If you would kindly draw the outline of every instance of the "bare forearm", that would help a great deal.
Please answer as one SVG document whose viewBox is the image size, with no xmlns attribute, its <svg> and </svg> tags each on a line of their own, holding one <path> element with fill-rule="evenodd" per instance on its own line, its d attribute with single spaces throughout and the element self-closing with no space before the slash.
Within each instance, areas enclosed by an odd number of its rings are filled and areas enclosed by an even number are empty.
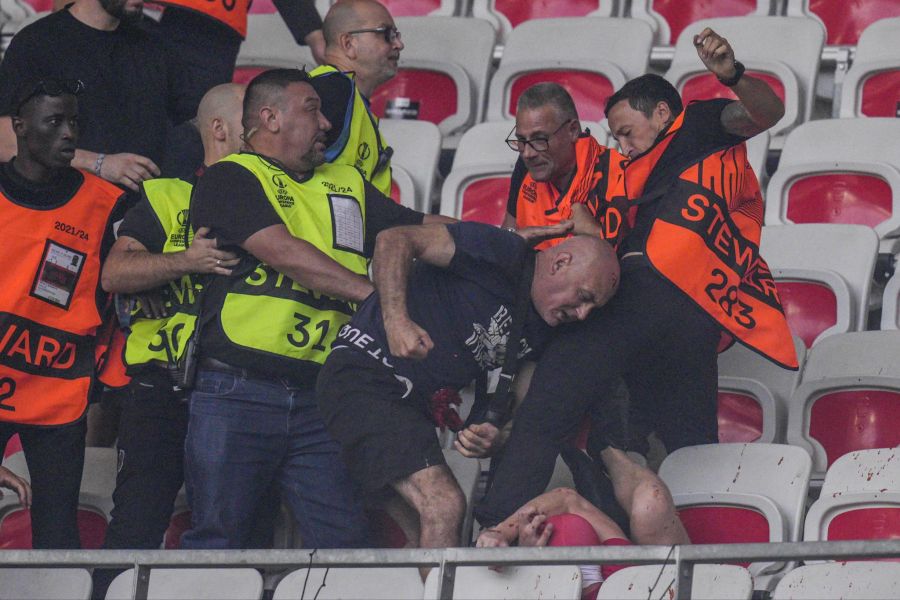
<svg viewBox="0 0 900 600">
<path fill-rule="evenodd" d="M 80 149 L 76 149 L 75 155 L 70 166 L 94 173 L 94 168 L 99 154 L 91 151 Z"/>
<path fill-rule="evenodd" d="M 733 108 L 729 106 L 726 111 L 731 109 L 732 115 L 723 115 L 725 126 L 730 132 L 750 137 L 770 128 L 778 122 L 784 114 L 784 107 L 783 103 L 768 84 L 760 79 L 745 74 L 732 89 L 741 103 Z"/>
<path fill-rule="evenodd" d="M 373 276 L 375 287 L 378 291 L 384 322 L 388 323 L 393 320 L 408 318 L 406 295 L 408 280 L 413 261 L 416 256 L 413 241 L 410 237 L 404 234 L 407 228 L 396 228 L 383 231 L 378 236 L 375 247 L 373 262 Z"/>
<path fill-rule="evenodd" d="M 370 295 L 374 288 L 367 277 L 353 272 L 335 261 L 307 242 L 298 240 L 303 247 L 302 253 L 292 252 L 285 263 L 267 263 L 278 271 L 289 277 L 295 282 L 308 289 L 333 297 L 354 302 L 360 302 Z"/>
<path fill-rule="evenodd" d="M 112 251 L 104 264 L 101 281 L 104 290 L 111 293 L 136 293 L 156 288 L 192 272 L 184 252 L 156 254 L 143 250 Z"/>
</svg>

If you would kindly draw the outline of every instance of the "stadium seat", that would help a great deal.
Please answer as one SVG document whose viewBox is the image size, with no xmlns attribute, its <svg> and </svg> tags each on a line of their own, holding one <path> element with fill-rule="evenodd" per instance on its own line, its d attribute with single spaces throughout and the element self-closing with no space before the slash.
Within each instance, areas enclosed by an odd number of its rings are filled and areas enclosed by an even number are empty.
<svg viewBox="0 0 900 600">
<path fill-rule="evenodd" d="M 841 88 L 839 112 L 840 117 L 898 117 L 898 100 L 900 100 L 900 17 L 878 20 L 867 27 L 859 38 L 852 64 L 843 81 Z"/>
<path fill-rule="evenodd" d="M 541 565 L 539 566 L 506 566 L 499 573 L 486 567 L 457 567 L 452 598 L 456 600 L 481 600 L 488 598 L 495 600 L 534 600 L 551 598 L 577 600 L 581 598 L 581 570 L 575 565 Z M 437 600 L 437 586 L 440 569 L 432 569 L 426 580 L 424 598 L 428 600 Z"/>
<path fill-rule="evenodd" d="M 493 30 L 483 21 L 458 17 L 440 16 L 436 17 L 406 17 L 395 19 L 405 47 L 400 56 L 399 69 L 395 77 L 375 89 L 370 99 L 373 112 L 380 117 L 404 114 L 436 124 L 446 138 L 456 137 L 481 118 L 494 43 Z"/>
<path fill-rule="evenodd" d="M 248 568 L 157 568 L 151 570 L 147 598 L 151 600 L 170 600 L 176 598 L 190 598 L 194 600 L 259 600 L 263 595 L 263 581 L 260 572 L 255 569 Z M 105 596 L 105 600 L 130 600 L 132 597 L 135 569 L 128 569 L 117 576 L 110 585 Z"/>
<path fill-rule="evenodd" d="M 614 17 L 622 11 L 616 6 L 625 4 L 620 0 L 565 0 L 529 2 L 518 0 L 472 0 L 472 16 L 489 22 L 497 32 L 500 43 L 505 43 L 512 29 L 529 20 L 563 17 L 582 17 L 587 16 Z"/>
<path fill-rule="evenodd" d="M 414 185 L 414 194 L 410 198 L 408 192 L 401 194 L 400 203 L 426 213 L 430 212 L 432 197 L 441 149 L 442 136 L 437 126 L 430 122 L 396 119 L 384 119 L 380 121 L 379 130 L 386 141 L 394 150 L 391 162 L 392 169 L 402 171 L 411 178 Z M 405 184 L 402 173 L 394 173 L 394 179 L 401 191 Z"/>
<path fill-rule="evenodd" d="M 97 549 L 101 547 L 113 505 L 112 494 L 115 487 L 117 451 L 113 448 L 103 448 L 87 447 L 85 454 L 85 461 L 79 496 L 78 525 L 82 548 L 87 549 Z M 5 494 L 0 500 L 0 548 L 13 549 L 31 549 L 31 531 L 30 512 L 21 508 L 13 494 Z M 24 453 L 18 453 L 5 459 L 2 464 L 18 475 L 30 481 Z"/>
<path fill-rule="evenodd" d="M 291 572 L 279 581 L 274 591 L 273 600 L 299 600 L 313 598 L 320 600 L 419 600 L 423 597 L 424 585 L 417 569 L 413 567 L 373 567 L 371 568 L 323 568 L 299 569 Z"/>
<path fill-rule="evenodd" d="M 668 455 L 660 466 L 659 475 L 670 489 L 681 519 L 693 543 L 735 543 L 799 541 L 811 466 L 810 456 L 799 447 L 776 444 L 755 443 L 751 444 L 712 444 L 680 448 Z M 771 582 L 771 576 L 784 568 L 780 563 L 753 563 L 749 568 L 757 579 L 757 585 L 765 587 Z"/>
<path fill-rule="evenodd" d="M 900 335 L 893 331 L 864 331 L 832 336 L 819 341 L 809 352 L 800 384 L 792 396 L 788 419 L 787 439 L 789 443 L 805 449 L 813 458 L 813 479 L 821 480 L 829 466 L 846 453 L 864 449 L 892 447 L 900 443 L 900 366 L 896 360 L 900 353 Z"/>
<path fill-rule="evenodd" d="M 248 15 L 248 33 L 239 50 L 233 81 L 245 84 L 262 71 L 272 68 L 299 68 L 305 65 L 308 71 L 317 65 L 308 46 L 299 46 L 280 15 L 255 13 Z"/>
<path fill-rule="evenodd" d="M 790 327 L 794 335 L 801 337 L 808 348 L 831 334 L 865 330 L 869 303 L 870 287 L 878 250 L 878 236 L 872 228 L 859 225 L 805 224 L 801 225 L 767 226 L 762 228 L 760 253 L 766 260 L 777 283 L 780 298 Z"/>
<path fill-rule="evenodd" d="M 882 297 L 881 316 L 881 322 L 880 326 L 881 330 L 896 330 L 900 329 L 900 301 L 900 276 L 896 275 L 889 280 L 885 286 Z"/>
<path fill-rule="evenodd" d="M 23 451 L 20 438 L 18 434 L 14 434 L 8 441 L 4 450 L 3 455 L 3 459 Z"/>
<path fill-rule="evenodd" d="M 38 568 L 0 567 L 0 600 L 90 600 L 92 587 L 91 575 L 86 569 L 78 568 Z"/>
<path fill-rule="evenodd" d="M 439 15 L 448 16 L 461 16 L 466 0 L 383 0 L 381 3 L 387 8 L 396 21 L 397 17 L 419 16 L 435 16 Z"/>
<path fill-rule="evenodd" d="M 900 4 L 894 0 L 866 0 L 862 2 L 854 2 L 827 0 L 786 0 L 786 15 L 796 16 L 814 19 L 823 25 L 827 31 L 827 45 L 832 46 L 856 46 L 862 33 L 866 28 L 879 19 L 900 16 Z"/>
<path fill-rule="evenodd" d="M 487 103 L 486 120 L 506 120 L 514 117 L 516 100 L 521 93 L 532 84 L 544 81 L 554 81 L 566 88 L 572 96 L 581 118 L 588 121 L 601 121 L 604 117 L 604 106 L 607 98 L 628 80 L 644 73 L 647 68 L 652 40 L 652 31 L 648 25 L 638 20 L 596 17 L 575 17 L 534 20 L 528 21 L 515 28 L 509 36 L 499 67 L 491 80 Z"/>
<path fill-rule="evenodd" d="M 770 136 L 767 130 L 754 136 L 746 141 L 747 151 L 747 158 L 756 175 L 762 190 L 768 178 L 767 170 L 766 168 L 768 156 Z"/>
<path fill-rule="evenodd" d="M 731 0 L 711 2 L 707 0 L 631 0 L 631 17 L 651 23 L 656 33 L 655 46 L 673 46 L 680 35 L 686 29 L 692 29 L 691 25 L 699 20 L 724 17 L 736 17 L 750 15 L 768 16 L 772 14 L 773 2 L 769 0 Z M 699 29 L 693 33 L 700 33 Z"/>
<path fill-rule="evenodd" d="M 698 99 L 721 98 L 736 98 L 731 90 L 720 84 L 716 77 L 705 69 L 693 44 L 693 37 L 708 26 L 729 40 L 738 59 L 746 66 L 747 72 L 767 82 L 785 104 L 785 115 L 770 130 L 770 134 L 777 140 L 795 126 L 809 119 L 812 111 L 820 58 L 825 36 L 823 28 L 809 19 L 794 17 L 745 16 L 701 20 L 682 32 L 677 41 L 671 66 L 664 76 L 681 92 L 684 103 Z"/>
<path fill-rule="evenodd" d="M 840 598 L 844 600 L 895 600 L 900 586 L 900 564 L 865 562 L 840 562 L 801 566 L 786 575 L 778 584 L 771 596 L 772 600 L 820 600 L 824 598 Z"/>
<path fill-rule="evenodd" d="M 473 522 L 473 511 L 478 480 L 481 474 L 481 468 L 479 460 L 465 457 L 454 449 L 444 449 L 443 453 L 448 466 L 462 489 L 466 502 L 466 509 L 462 529 L 462 539 L 467 539 L 471 537 Z"/>
<path fill-rule="evenodd" d="M 883 448 L 851 452 L 840 457 L 828 468 L 819 498 L 811 506 L 807 514 L 804 532 L 804 541 L 900 539 L 900 459 L 900 448 Z"/>
<path fill-rule="evenodd" d="M 801 338 L 795 337 L 794 342 L 800 368 L 797 372 L 782 368 L 738 342 L 718 357 L 718 413 L 719 441 L 725 443 L 744 443 L 749 442 L 784 443 L 790 396 L 799 382 L 806 354 L 806 348 Z"/>
<path fill-rule="evenodd" d="M 671 598 L 674 593 L 674 583 L 677 574 L 674 565 L 645 565 L 625 568 L 612 574 L 602 585 L 597 596 L 597 600 L 645 600 L 649 598 Z M 694 566 L 690 599 L 695 600 L 750 600 L 753 593 L 753 582 L 749 571 L 745 568 L 734 565 L 699 564 Z"/>
<path fill-rule="evenodd" d="M 425 199 L 418 193 L 413 179 L 408 170 L 396 165 L 392 165 L 392 176 L 390 197 L 399 204 L 417 210 L 423 210 L 421 205 L 425 203 Z M 424 213 L 430 212 L 430 207 L 424 207 Z"/>
<path fill-rule="evenodd" d="M 865 225 L 874 229 L 881 240 L 881 252 L 892 252 L 900 237 L 900 120 L 893 118 L 848 118 L 811 121 L 796 127 L 786 138 L 777 169 L 770 179 L 767 189 L 765 223 L 769 225 L 800 223 L 836 223 Z"/>
</svg>

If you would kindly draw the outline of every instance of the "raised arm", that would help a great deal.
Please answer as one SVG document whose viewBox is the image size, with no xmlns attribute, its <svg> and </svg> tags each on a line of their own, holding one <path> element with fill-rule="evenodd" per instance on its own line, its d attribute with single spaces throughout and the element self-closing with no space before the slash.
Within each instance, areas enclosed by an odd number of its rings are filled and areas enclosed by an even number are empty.
<svg viewBox="0 0 900 600">
<path fill-rule="evenodd" d="M 769 85 L 760 79 L 744 74 L 731 88 L 740 101 L 729 104 L 722 112 L 721 120 L 723 128 L 732 134 L 750 137 L 770 128 L 784 116 L 784 105 Z M 708 70 L 723 81 L 729 81 L 737 75 L 734 52 L 728 41 L 708 27 L 693 39 L 698 55 Z"/>
<path fill-rule="evenodd" d="M 233 253 L 217 248 L 215 239 L 208 237 L 209 228 L 199 228 L 191 245 L 184 251 L 172 253 L 152 253 L 137 239 L 126 236 L 120 237 L 112 247 L 103 267 L 101 283 L 104 290 L 111 293 L 136 293 L 152 289 L 189 274 L 201 274 L 210 273 L 222 275 L 231 275 L 231 270 L 239 261 Z"/>
<path fill-rule="evenodd" d="M 396 227 L 382 231 L 377 237 L 373 262 L 373 274 L 376 288 L 379 293 L 384 325 L 391 354 L 403 358 L 424 359 L 434 345 L 427 332 L 411 320 L 408 313 L 406 298 L 408 278 L 414 260 L 418 259 L 439 267 L 447 267 L 455 254 L 455 242 L 444 224 L 427 224 L 429 225 Z"/>
</svg>

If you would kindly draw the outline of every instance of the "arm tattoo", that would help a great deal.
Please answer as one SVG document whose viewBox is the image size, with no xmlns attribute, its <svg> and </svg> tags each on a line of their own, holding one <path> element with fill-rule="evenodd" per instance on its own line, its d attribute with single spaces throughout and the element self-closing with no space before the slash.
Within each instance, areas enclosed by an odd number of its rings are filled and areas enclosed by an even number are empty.
<svg viewBox="0 0 900 600">
<path fill-rule="evenodd" d="M 759 133 L 764 129 L 754 122 L 749 113 L 740 101 L 735 101 L 727 105 L 723 110 L 721 114 L 721 123 L 724 129 L 729 133 L 746 137 L 751 137 Z"/>
</svg>

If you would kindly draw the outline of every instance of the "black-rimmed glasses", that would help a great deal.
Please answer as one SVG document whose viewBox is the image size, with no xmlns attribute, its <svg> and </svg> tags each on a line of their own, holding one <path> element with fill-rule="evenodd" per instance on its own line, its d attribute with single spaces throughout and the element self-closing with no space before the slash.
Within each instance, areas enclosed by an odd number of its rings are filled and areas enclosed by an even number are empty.
<svg viewBox="0 0 900 600">
<path fill-rule="evenodd" d="M 574 119 L 567 119 L 552 133 L 545 137 L 537 137 L 530 140 L 521 140 L 515 137 L 512 137 L 515 131 L 515 125 L 510 132 L 509 137 L 505 140 L 508 146 L 514 151 L 519 152 L 523 152 L 526 145 L 531 146 L 531 148 L 537 152 L 544 152 L 548 150 L 550 139 L 555 135 L 565 126 Z"/>
<path fill-rule="evenodd" d="M 18 114 L 22 107 L 30 100 L 39 95 L 58 96 L 65 94 L 78 95 L 84 90 L 85 86 L 84 82 L 79 79 L 48 79 L 38 81 L 34 86 L 30 92 L 19 100 L 16 106 L 16 114 Z"/>
<path fill-rule="evenodd" d="M 380 26 L 382 27 L 353 30 L 345 33 L 349 34 L 374 33 L 382 35 L 386 43 L 392 44 L 401 38 L 401 33 L 396 27 Z"/>
</svg>

